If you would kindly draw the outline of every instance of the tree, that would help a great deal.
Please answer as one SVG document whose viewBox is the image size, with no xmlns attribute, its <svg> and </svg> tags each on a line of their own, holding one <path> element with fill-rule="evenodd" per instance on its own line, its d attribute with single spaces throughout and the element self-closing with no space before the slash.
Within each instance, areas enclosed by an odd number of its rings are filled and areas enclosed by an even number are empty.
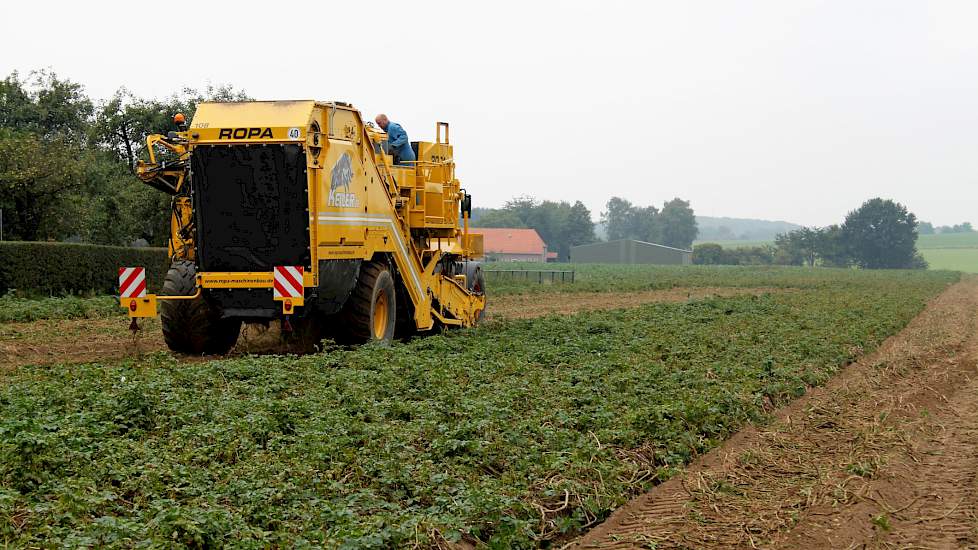
<svg viewBox="0 0 978 550">
<path fill-rule="evenodd" d="M 843 240 L 848 244 L 856 264 L 862 267 L 871 269 L 890 268 L 911 268 L 915 266 L 917 227 L 916 217 L 902 205 L 891 200 L 875 198 L 865 202 L 862 206 L 848 214 L 841 228 Z"/>
<path fill-rule="evenodd" d="M 34 133 L 0 130 L 0 207 L 5 211 L 4 230 L 6 235 L 15 239 L 30 240 L 56 238 L 65 234 L 66 224 L 74 220 L 63 214 L 70 195 L 82 189 L 85 182 L 83 175 L 88 156 L 80 153 L 77 149 L 57 140 L 48 142 Z"/>
<path fill-rule="evenodd" d="M 803 265 L 805 262 L 806 255 L 796 231 L 778 234 L 775 238 L 775 245 L 777 262 L 782 265 Z"/>
<path fill-rule="evenodd" d="M 660 218 L 660 211 L 654 206 L 650 205 L 642 208 L 637 207 L 632 210 L 631 217 L 631 232 L 628 238 L 632 238 L 642 241 L 662 244 L 663 234 L 662 236 L 663 227 Z"/>
<path fill-rule="evenodd" d="M 828 267 L 837 267 L 841 268 L 850 266 L 852 262 L 852 257 L 849 245 L 846 241 L 842 228 L 838 225 L 832 225 L 818 230 L 816 245 L 817 256 L 821 261 L 821 265 Z"/>
<path fill-rule="evenodd" d="M 613 197 L 606 203 L 606 211 L 601 213 L 601 220 L 606 226 L 607 235 L 609 240 L 617 240 L 631 238 L 634 233 L 635 207 L 627 200 L 617 197 Z"/>
<path fill-rule="evenodd" d="M 157 245 L 165 245 L 169 233 L 170 197 L 143 185 L 132 174 L 135 161 L 145 154 L 145 139 L 148 134 L 173 130 L 172 115 L 181 111 L 190 119 L 200 101 L 238 101 L 247 99 L 246 94 L 229 86 L 209 87 L 202 91 L 187 88 L 162 100 L 144 100 L 122 88 L 109 100 L 96 107 L 80 85 L 48 71 L 34 71 L 25 79 L 15 72 L 0 81 L 0 206 L 3 210 L 5 236 L 21 239 L 68 239 L 107 244 L 129 244 L 139 237 Z"/>
<path fill-rule="evenodd" d="M 217 101 L 230 102 L 251 100 L 246 93 L 229 86 L 216 87 L 208 86 L 204 91 L 188 88 L 163 100 L 145 100 L 137 97 L 124 87 L 120 88 L 109 100 L 100 105 L 93 126 L 94 137 L 100 145 L 112 151 L 134 171 L 136 159 L 144 156 L 146 136 L 156 133 L 164 134 L 174 129 L 172 118 L 176 113 L 183 113 L 189 122 L 192 118 L 198 104 L 205 101 Z"/>
<path fill-rule="evenodd" d="M 678 248 L 689 249 L 696 237 L 698 232 L 697 223 L 689 202 L 676 198 L 665 203 L 662 209 L 658 214 L 657 227 L 659 235 L 658 243 Z"/>
<path fill-rule="evenodd" d="M 601 216 L 601 221 L 606 225 L 608 240 L 633 239 L 686 249 L 690 248 L 698 233 L 696 218 L 688 202 L 677 198 L 665 203 L 661 211 L 654 206 L 638 207 L 626 200 L 618 197 L 612 197 L 606 205 L 606 209 Z"/>
<path fill-rule="evenodd" d="M 560 249 L 558 251 L 561 260 L 569 259 L 570 251 L 570 247 L 590 243 L 595 241 L 595 228 L 593 220 L 591 218 L 591 213 L 581 201 L 577 201 L 571 206 L 564 223 L 564 233 Z"/>
<path fill-rule="evenodd" d="M 473 226 L 484 227 L 516 228 L 521 228 L 526 227 L 525 223 L 515 212 L 504 209 L 484 209 L 477 220 L 471 223 Z"/>
<path fill-rule="evenodd" d="M 721 245 L 713 243 L 704 243 L 696 245 L 693 249 L 692 263 L 696 265 L 721 265 L 725 264 L 725 251 Z"/>
<path fill-rule="evenodd" d="M 775 245 L 781 259 L 788 265 L 807 265 L 814 268 L 818 255 L 820 229 L 804 227 L 790 232 L 778 235 L 775 240 Z"/>
<path fill-rule="evenodd" d="M 918 235 L 927 235 L 934 234 L 935 230 L 934 226 L 929 222 L 918 222 Z"/>
<path fill-rule="evenodd" d="M 58 139 L 79 143 L 84 142 L 93 110 L 93 104 L 84 93 L 82 85 L 58 77 L 55 73 L 45 70 L 32 72 L 30 81 L 26 81 L 20 78 L 17 72 L 12 73 L 0 82 L 0 127 L 13 131 L 33 133 L 44 139 Z"/>
<path fill-rule="evenodd" d="M 775 250 L 772 246 L 743 247 L 724 249 L 721 245 L 714 243 L 705 243 L 694 246 L 692 260 L 694 264 L 701 265 L 772 265 L 775 261 Z"/>
</svg>

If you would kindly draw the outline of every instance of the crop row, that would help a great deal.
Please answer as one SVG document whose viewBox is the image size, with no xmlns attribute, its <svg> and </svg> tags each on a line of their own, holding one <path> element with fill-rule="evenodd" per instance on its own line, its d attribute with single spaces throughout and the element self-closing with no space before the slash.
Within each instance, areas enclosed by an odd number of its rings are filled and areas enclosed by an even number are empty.
<svg viewBox="0 0 978 550">
<path fill-rule="evenodd" d="M 870 287 L 902 280 L 915 281 L 919 275 L 913 272 L 817 269 L 782 267 L 683 266 L 561 264 L 554 269 L 570 269 L 576 272 L 575 283 L 538 284 L 535 280 L 492 279 L 488 287 L 490 308 L 493 295 L 590 292 L 628 292 L 685 287 L 719 287 L 822 288 L 834 286 L 842 279 L 849 288 Z M 0 295 L 0 322 L 106 317 L 125 313 L 112 298 L 107 296 L 28 299 Z M 541 264 L 485 263 L 486 269 L 541 269 Z M 939 278 L 955 277 L 947 273 L 934 275 Z"/>
</svg>

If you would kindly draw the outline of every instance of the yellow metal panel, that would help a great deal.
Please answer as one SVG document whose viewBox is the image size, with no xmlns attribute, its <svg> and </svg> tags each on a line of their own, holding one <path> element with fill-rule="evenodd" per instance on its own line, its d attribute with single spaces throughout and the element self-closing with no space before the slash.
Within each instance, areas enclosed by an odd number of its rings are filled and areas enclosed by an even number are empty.
<svg viewBox="0 0 978 550">
<path fill-rule="evenodd" d="M 282 296 L 280 297 L 273 297 L 273 300 L 283 302 L 283 313 L 290 314 L 294 313 L 293 309 L 296 307 L 303 306 L 304 304 L 304 297 L 286 297 Z"/>
<path fill-rule="evenodd" d="M 282 302 L 282 310 L 283 314 L 287 315 L 291 315 L 296 313 L 296 308 L 304 305 L 304 298 L 273 298 Z"/>
<path fill-rule="evenodd" d="M 192 205 L 189 197 L 175 197 L 173 200 L 173 210 L 171 214 L 171 221 L 170 225 L 171 233 L 171 237 L 169 243 L 169 254 L 171 259 L 176 258 L 193 261 L 195 257 L 195 250 L 192 239 L 185 239 L 182 229 L 190 226 L 193 221 L 193 214 Z"/>
<path fill-rule="evenodd" d="M 480 258 L 484 256 L 484 235 L 480 234 L 470 233 L 463 240 L 463 248 L 467 250 L 469 255 L 474 258 Z"/>
<path fill-rule="evenodd" d="M 273 285 L 273 274 L 270 270 L 269 272 L 204 272 L 199 274 L 200 285 L 204 288 L 271 288 Z"/>
<path fill-rule="evenodd" d="M 120 305 L 127 310 L 129 317 L 155 317 L 157 314 L 157 301 L 155 295 L 149 294 L 144 297 L 130 298 L 120 297 Z"/>
<path fill-rule="evenodd" d="M 272 288 L 274 283 L 274 276 L 272 271 L 266 272 L 203 272 L 198 275 L 201 287 L 206 288 Z M 303 287 L 312 287 L 317 285 L 316 274 L 304 269 L 303 276 Z"/>
<path fill-rule="evenodd" d="M 194 141 L 211 141 L 232 143 L 243 141 L 267 140 L 304 142 L 315 102 L 310 100 L 295 101 L 241 102 L 219 103 L 204 102 L 198 105 L 189 132 Z"/>
</svg>

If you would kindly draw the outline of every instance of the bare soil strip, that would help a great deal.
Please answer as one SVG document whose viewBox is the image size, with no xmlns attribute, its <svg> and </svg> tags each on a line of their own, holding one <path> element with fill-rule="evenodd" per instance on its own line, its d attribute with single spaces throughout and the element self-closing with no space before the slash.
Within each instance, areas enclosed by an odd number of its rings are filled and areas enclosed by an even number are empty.
<svg viewBox="0 0 978 550">
<path fill-rule="evenodd" d="M 903 332 L 887 341 L 879 350 L 845 369 L 824 388 L 815 389 L 778 412 L 775 422 L 761 428 L 747 428 L 688 467 L 685 472 L 630 502 L 572 546 L 590 548 L 978 548 L 978 322 L 978 280 L 972 278 L 954 286 L 935 299 Z"/>
<path fill-rule="evenodd" d="M 147 320 L 135 340 L 128 330 L 129 319 L 125 317 L 106 319 L 47 320 L 24 323 L 0 323 L 0 368 L 10 368 L 22 365 L 111 361 L 134 357 L 138 354 L 166 350 L 157 318 Z M 524 295 L 508 295 L 490 298 L 488 314 L 490 319 L 532 318 L 552 314 L 566 314 L 589 310 L 628 308 L 654 302 L 679 302 L 716 296 L 758 295 L 785 290 L 770 288 L 719 288 L 684 288 L 624 293 L 571 293 Z M 247 325 L 235 353 L 261 352 L 279 340 L 279 332 L 274 325 L 267 330 Z"/>
<path fill-rule="evenodd" d="M 135 340 L 128 329 L 129 320 L 126 316 L 104 319 L 45 320 L 30 322 L 0 324 L 0 369 L 32 364 L 74 363 L 115 360 L 164 349 L 164 345 L 158 319 L 145 320 L 144 328 Z"/>
</svg>

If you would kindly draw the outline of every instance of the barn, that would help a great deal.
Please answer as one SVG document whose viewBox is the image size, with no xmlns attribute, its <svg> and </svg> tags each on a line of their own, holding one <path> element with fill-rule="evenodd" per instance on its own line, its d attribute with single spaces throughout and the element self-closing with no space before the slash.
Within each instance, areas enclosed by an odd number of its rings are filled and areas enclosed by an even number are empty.
<svg viewBox="0 0 978 550">
<path fill-rule="evenodd" d="M 630 239 L 594 243 L 571 247 L 570 254 L 570 261 L 576 263 L 640 264 L 683 265 L 690 265 L 692 261 L 692 251 L 663 245 Z"/>
</svg>

